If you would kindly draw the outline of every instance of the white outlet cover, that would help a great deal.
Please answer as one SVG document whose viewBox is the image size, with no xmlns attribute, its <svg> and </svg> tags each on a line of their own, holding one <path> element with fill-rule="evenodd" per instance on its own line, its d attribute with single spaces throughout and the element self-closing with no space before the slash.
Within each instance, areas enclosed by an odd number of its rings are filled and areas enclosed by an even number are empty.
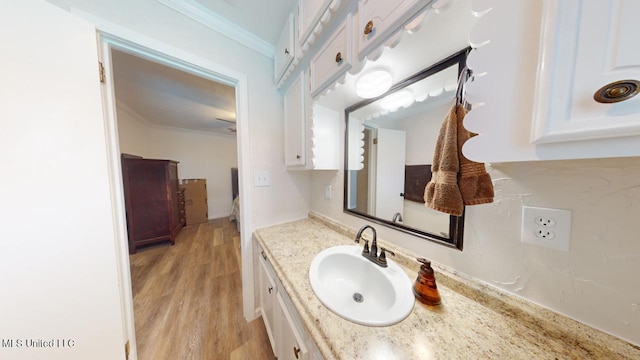
<svg viewBox="0 0 640 360">
<path fill-rule="evenodd" d="M 327 199 L 331 199 L 332 197 L 332 187 L 329 183 L 328 185 L 325 185 L 324 194 L 324 198 Z"/>
<path fill-rule="evenodd" d="M 569 251 L 570 247 L 571 229 L 571 211 L 569 210 L 544 208 L 523 206 L 522 211 L 521 240 L 522 242 L 564 251 Z M 544 233 L 550 232 L 552 236 L 539 236 L 541 232 Z"/>
<path fill-rule="evenodd" d="M 269 171 L 265 170 L 260 170 L 262 171 L 255 171 L 254 176 L 254 186 L 257 187 L 263 187 L 270 186 L 270 184 Z"/>
</svg>

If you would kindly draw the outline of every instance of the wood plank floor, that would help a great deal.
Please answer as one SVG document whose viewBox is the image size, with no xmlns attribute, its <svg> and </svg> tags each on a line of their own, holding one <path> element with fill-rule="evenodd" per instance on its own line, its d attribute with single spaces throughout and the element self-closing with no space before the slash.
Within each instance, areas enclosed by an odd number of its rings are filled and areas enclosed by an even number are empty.
<svg viewBox="0 0 640 360">
<path fill-rule="evenodd" d="M 137 349 L 139 360 L 222 359 L 275 359 L 261 317 L 247 324 L 242 313 L 242 297 L 240 239 L 234 223 L 230 223 L 228 217 L 182 228 L 174 246 L 167 243 L 139 249 L 136 254 L 130 256 Z"/>
</svg>

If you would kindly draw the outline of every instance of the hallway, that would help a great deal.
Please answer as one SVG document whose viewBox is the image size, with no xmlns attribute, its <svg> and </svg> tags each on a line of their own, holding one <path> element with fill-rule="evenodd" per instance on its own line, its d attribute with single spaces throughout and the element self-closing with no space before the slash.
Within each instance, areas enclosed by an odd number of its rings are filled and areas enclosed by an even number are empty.
<svg viewBox="0 0 640 360">
<path fill-rule="evenodd" d="M 242 296 L 240 238 L 234 223 L 229 222 L 228 218 L 219 218 L 205 223 L 184 227 L 173 246 L 162 244 L 140 249 L 130 258 L 134 303 L 135 325 L 139 360 L 173 359 L 274 359 L 273 354 L 261 317 L 247 324 L 242 314 Z"/>
</svg>

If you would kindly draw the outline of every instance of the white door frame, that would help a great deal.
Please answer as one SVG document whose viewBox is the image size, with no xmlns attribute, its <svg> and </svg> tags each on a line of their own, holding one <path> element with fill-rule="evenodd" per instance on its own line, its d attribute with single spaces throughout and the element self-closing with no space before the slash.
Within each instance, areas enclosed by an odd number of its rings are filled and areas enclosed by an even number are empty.
<svg viewBox="0 0 640 360">
<path fill-rule="evenodd" d="M 251 236 L 252 230 L 251 212 L 250 143 L 248 120 L 248 84 L 246 75 L 127 29 L 85 12 L 72 8 L 71 13 L 94 24 L 98 32 L 99 52 L 107 77 L 107 83 L 103 90 L 103 101 L 108 149 L 108 159 L 110 166 L 110 180 L 113 200 L 113 214 L 116 225 L 116 246 L 121 287 L 121 297 L 123 313 L 124 332 L 131 345 L 130 359 L 137 359 L 132 292 L 122 177 L 115 102 L 115 97 L 111 59 L 111 49 L 116 49 L 214 81 L 221 82 L 235 87 L 237 119 L 237 141 L 239 180 L 239 190 L 242 195 L 240 209 L 242 268 L 242 284 L 253 284 L 253 257 Z M 243 286 L 243 313 L 246 320 L 250 321 L 256 318 L 253 290 L 253 286 Z"/>
</svg>

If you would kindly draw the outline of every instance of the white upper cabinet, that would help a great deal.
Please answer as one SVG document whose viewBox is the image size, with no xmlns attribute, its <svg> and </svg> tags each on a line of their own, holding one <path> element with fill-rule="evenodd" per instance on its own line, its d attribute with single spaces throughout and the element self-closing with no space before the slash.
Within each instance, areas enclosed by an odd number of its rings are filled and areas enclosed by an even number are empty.
<svg viewBox="0 0 640 360">
<path fill-rule="evenodd" d="M 341 0 L 300 0 L 298 6 L 297 31 L 297 42 L 293 59 L 279 58 L 285 54 L 291 31 L 288 23 L 281 38 L 276 55 L 276 87 L 285 86 L 284 102 L 285 164 L 289 170 L 309 170 L 313 169 L 336 170 L 340 169 L 340 125 L 344 119 L 341 113 L 344 108 L 312 103 L 338 84 L 344 83 L 348 77 L 362 70 L 371 59 L 380 57 L 385 47 L 397 46 L 402 38 L 403 26 L 417 32 L 426 14 L 426 6 L 432 2 L 428 0 L 404 0 L 394 1 L 372 0 L 353 1 Z M 396 76 L 401 76 L 410 66 L 415 55 L 406 60 L 392 64 Z M 365 36 L 359 27 L 363 28 L 370 21 L 374 24 Z M 356 41 L 360 41 L 361 59 L 357 59 Z M 294 79 L 286 80 L 295 73 L 300 75 Z M 445 11 L 443 5 L 433 9 Z M 452 51 L 460 50 L 460 46 L 456 46 Z M 347 4 L 338 12 L 342 3 Z M 440 1 L 446 5 L 450 1 Z M 375 51 L 376 56 L 370 53 Z"/>
<path fill-rule="evenodd" d="M 285 135 L 284 143 L 285 147 L 285 165 L 292 170 L 337 170 L 339 166 L 340 113 L 320 106 L 311 106 L 310 92 L 307 83 L 305 73 L 301 72 L 291 85 L 285 95 L 284 131 Z"/>
<path fill-rule="evenodd" d="M 305 60 L 305 55 L 311 48 L 317 38 L 322 32 L 328 28 L 334 29 L 331 25 L 334 15 L 338 10 L 341 3 L 349 0 L 299 0 L 296 6 L 292 11 L 296 14 L 295 18 L 291 17 L 281 36 L 279 43 L 276 50 L 275 68 L 275 75 L 274 75 L 276 87 L 280 88 L 288 82 L 290 76 L 298 65 L 303 64 L 309 64 Z M 285 50 L 289 47 L 295 47 L 295 53 L 290 51 L 285 55 Z M 284 57 L 279 60 L 278 57 Z"/>
<path fill-rule="evenodd" d="M 332 2 L 332 0 L 299 0 L 299 26 L 298 39 L 300 44 L 304 44 L 308 38 L 313 32 L 314 28 L 319 21 L 321 17 Z"/>
<path fill-rule="evenodd" d="M 640 156 L 640 96 L 631 97 L 640 83 L 640 44 L 635 25 L 640 14 L 640 2 L 632 0 L 569 1 L 551 0 L 517 0 L 475 1 L 477 14 L 487 14 L 480 18 L 471 34 L 471 43 L 481 45 L 469 55 L 468 64 L 479 77 L 467 87 L 468 101 L 485 106 L 476 106 L 465 119 L 465 126 L 480 135 L 466 142 L 463 150 L 466 156 L 477 161 L 495 162 Z M 596 100 L 595 93 L 608 84 L 614 84 L 603 94 L 622 101 L 610 103 Z M 616 84 L 619 80 L 627 83 Z"/>
<path fill-rule="evenodd" d="M 360 0 L 358 8 L 358 26 L 356 30 L 358 42 L 358 59 L 362 59 L 379 46 L 389 37 L 402 25 L 409 21 L 419 10 L 427 5 L 431 1 L 423 0 L 397 0 L 393 1 L 385 0 Z"/>
<path fill-rule="evenodd" d="M 284 125 L 285 137 L 284 141 L 285 161 L 285 166 L 304 166 L 306 162 L 306 114 L 305 107 L 306 103 L 305 94 L 305 76 L 303 71 L 300 74 L 291 85 L 284 96 Z"/>
<path fill-rule="evenodd" d="M 294 31 L 295 30 L 294 23 L 294 18 L 293 14 L 290 14 L 276 46 L 274 57 L 274 81 L 277 83 L 291 64 L 296 55 L 296 51 Z"/>
<path fill-rule="evenodd" d="M 542 143 L 640 135 L 640 97 L 630 98 L 634 92 L 640 92 L 640 38 L 637 31 L 637 22 L 640 15 L 640 0 L 607 0 L 603 1 L 546 1 L 544 7 L 541 57 L 534 115 L 533 141 Z M 599 89 L 609 84 L 608 88 L 602 90 L 604 99 L 594 96 Z"/>
<path fill-rule="evenodd" d="M 311 86 L 311 90 L 312 96 L 315 96 L 325 88 L 328 84 L 333 82 L 351 67 L 352 50 L 351 41 L 352 37 L 351 28 L 351 15 L 348 15 L 343 22 L 330 37 L 310 62 Z"/>
</svg>

